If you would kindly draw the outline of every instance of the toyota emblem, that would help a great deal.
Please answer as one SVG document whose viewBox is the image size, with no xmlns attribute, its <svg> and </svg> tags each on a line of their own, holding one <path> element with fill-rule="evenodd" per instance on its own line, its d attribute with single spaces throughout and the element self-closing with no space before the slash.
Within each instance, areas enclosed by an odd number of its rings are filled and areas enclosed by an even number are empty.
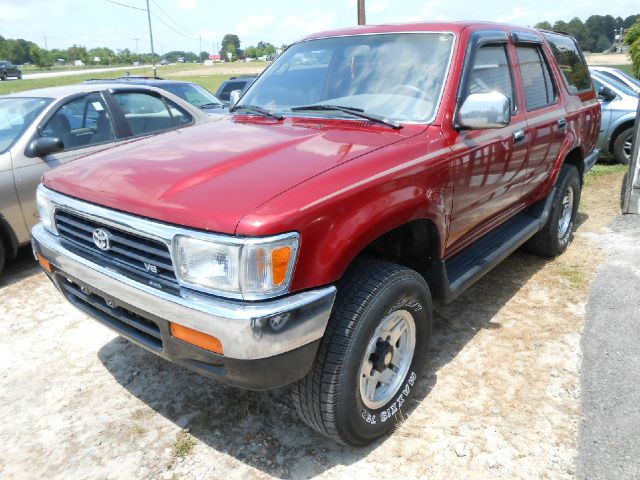
<svg viewBox="0 0 640 480">
<path fill-rule="evenodd" d="M 108 232 L 104 229 L 98 228 L 93 231 L 92 235 L 94 243 L 99 249 L 103 251 L 107 251 L 111 249 L 111 240 Z"/>
</svg>

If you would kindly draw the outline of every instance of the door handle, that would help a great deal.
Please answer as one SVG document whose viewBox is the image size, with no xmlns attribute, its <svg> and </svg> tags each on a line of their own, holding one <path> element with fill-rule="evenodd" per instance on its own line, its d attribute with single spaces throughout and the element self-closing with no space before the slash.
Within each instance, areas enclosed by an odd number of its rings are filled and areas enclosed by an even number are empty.
<svg viewBox="0 0 640 480">
<path fill-rule="evenodd" d="M 523 141 L 525 138 L 525 133 L 524 129 L 518 129 L 513 132 L 514 143 L 517 143 Z"/>
<path fill-rule="evenodd" d="M 564 118 L 562 118 L 557 121 L 557 126 L 558 124 L 559 129 L 563 129 L 566 128 L 566 119 Z"/>
</svg>

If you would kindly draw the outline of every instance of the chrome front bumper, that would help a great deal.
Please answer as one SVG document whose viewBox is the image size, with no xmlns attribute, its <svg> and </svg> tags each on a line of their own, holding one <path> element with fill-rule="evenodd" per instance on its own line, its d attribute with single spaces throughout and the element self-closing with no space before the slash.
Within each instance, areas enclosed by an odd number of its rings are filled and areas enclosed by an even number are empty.
<svg viewBox="0 0 640 480">
<path fill-rule="evenodd" d="M 61 275 L 80 281 L 95 290 L 104 293 L 120 302 L 164 321 L 179 324 L 214 336 L 221 341 L 225 359 L 246 360 L 265 359 L 293 351 L 318 340 L 323 336 L 336 294 L 336 288 L 332 286 L 265 301 L 239 301 L 219 298 L 183 289 L 181 296 L 173 295 L 136 282 L 121 274 L 87 260 L 71 252 L 63 247 L 58 237 L 49 232 L 39 223 L 32 231 L 33 248 L 52 264 L 54 271 L 50 276 Z"/>
</svg>

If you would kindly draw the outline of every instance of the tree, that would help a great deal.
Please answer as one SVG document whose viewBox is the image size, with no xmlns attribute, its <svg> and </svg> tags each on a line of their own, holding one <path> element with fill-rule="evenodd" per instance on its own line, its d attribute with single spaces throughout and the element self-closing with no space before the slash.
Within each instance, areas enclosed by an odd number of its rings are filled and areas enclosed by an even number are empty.
<svg viewBox="0 0 640 480">
<path fill-rule="evenodd" d="M 223 58 L 227 59 L 228 58 L 227 54 L 230 53 L 232 54 L 232 59 L 236 59 L 243 54 L 240 48 L 240 40 L 238 36 L 234 34 L 226 34 L 223 38 L 221 43 L 221 47 L 220 54 Z"/>
<path fill-rule="evenodd" d="M 640 78 L 640 18 L 636 23 L 629 28 L 625 36 L 624 41 L 626 44 L 630 45 L 629 56 L 631 57 L 633 70 L 634 75 L 638 78 Z"/>
<path fill-rule="evenodd" d="M 640 19 L 635 24 L 630 27 L 627 31 L 624 38 L 624 43 L 628 45 L 633 45 L 636 41 L 640 39 Z"/>
<path fill-rule="evenodd" d="M 605 35 L 600 35 L 596 42 L 595 49 L 596 52 L 604 52 L 606 51 L 611 47 L 612 43 Z"/>
<path fill-rule="evenodd" d="M 200 62 L 204 62 L 203 61 L 208 59 L 209 57 L 209 52 L 207 51 L 202 51 L 199 56 Z"/>
<path fill-rule="evenodd" d="M 549 31 L 553 30 L 553 27 L 550 22 L 546 21 L 542 21 L 537 23 L 534 25 L 534 28 L 543 30 L 547 30 Z"/>
</svg>

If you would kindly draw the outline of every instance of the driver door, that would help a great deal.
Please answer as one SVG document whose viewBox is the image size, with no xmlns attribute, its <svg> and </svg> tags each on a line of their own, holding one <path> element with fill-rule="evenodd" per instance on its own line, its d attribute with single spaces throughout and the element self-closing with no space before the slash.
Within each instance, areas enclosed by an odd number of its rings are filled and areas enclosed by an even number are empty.
<svg viewBox="0 0 640 480">
<path fill-rule="evenodd" d="M 107 147 L 117 140 L 111 115 L 103 96 L 98 92 L 76 96 L 53 109 L 42 121 L 38 127 L 34 138 L 45 137 L 60 137 L 65 145 L 64 151 L 44 157 L 28 157 L 25 152 L 13 158 L 15 183 L 21 207 L 28 229 L 32 228 L 39 220 L 35 198 L 36 189 L 44 173 L 79 157 Z"/>
</svg>

